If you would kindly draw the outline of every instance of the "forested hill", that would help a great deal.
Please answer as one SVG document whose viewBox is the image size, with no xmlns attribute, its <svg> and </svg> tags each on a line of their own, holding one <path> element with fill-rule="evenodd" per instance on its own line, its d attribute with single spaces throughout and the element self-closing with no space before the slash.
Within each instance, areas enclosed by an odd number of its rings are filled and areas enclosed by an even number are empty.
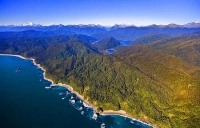
<svg viewBox="0 0 200 128">
<path fill-rule="evenodd" d="M 174 55 L 180 58 L 186 62 L 192 65 L 199 66 L 200 66 L 200 34 L 194 34 L 192 35 L 185 35 L 171 38 L 162 40 L 156 41 L 150 44 L 149 47 L 158 50 L 163 51 L 165 53 Z"/>
<path fill-rule="evenodd" d="M 4 52 L 11 53 L 21 54 L 22 53 L 27 56 L 30 57 L 27 55 L 36 56 L 40 54 L 40 52 L 43 52 L 47 50 L 47 48 L 52 47 L 52 45 L 55 45 L 55 48 L 53 49 L 52 49 L 51 53 L 55 52 L 52 50 L 59 51 L 60 49 L 56 47 L 57 46 L 62 45 L 66 45 L 66 49 L 63 50 L 68 51 L 67 47 L 68 48 L 70 48 L 73 46 L 77 47 L 77 48 L 72 49 L 77 51 L 77 53 L 75 54 L 93 51 L 95 51 L 91 49 L 86 51 L 83 49 L 82 51 L 79 47 L 79 45 L 76 46 L 73 42 L 79 42 L 77 43 L 81 45 L 85 46 L 86 49 L 90 48 L 90 44 L 95 41 L 97 40 L 93 38 L 88 36 L 83 35 L 79 35 L 71 34 L 72 35 L 60 36 L 47 37 L 29 38 L 25 37 L 17 38 L 0 38 L 1 46 L 0 44 L 1 50 L 4 50 Z"/>
<path fill-rule="evenodd" d="M 131 41 L 131 45 L 142 44 L 146 44 L 156 41 L 161 40 L 166 38 L 170 38 L 170 36 L 166 34 L 148 34 L 150 35 L 146 35 L 141 37 L 137 39 L 132 42 Z"/>
<path fill-rule="evenodd" d="M 119 41 L 112 37 L 108 37 L 106 38 L 105 38 L 99 41 L 97 41 L 91 44 L 91 46 L 95 48 L 99 51 L 105 51 L 105 50 L 114 48 L 121 45 L 121 43 Z"/>
<path fill-rule="evenodd" d="M 175 45 L 173 41 L 180 43 L 179 46 L 188 46 L 192 44 L 188 43 L 193 41 L 194 45 L 191 46 L 198 49 L 199 43 L 199 36 L 195 35 L 188 35 L 173 38 L 162 39 L 151 43 L 147 45 L 139 45 L 127 47 L 117 50 L 114 54 L 104 55 L 100 54 L 91 47 L 91 43 L 96 40 L 87 36 L 73 35 L 72 37 L 64 36 L 32 38 L 18 38 L 0 39 L 0 53 L 20 54 L 26 57 L 32 57 L 36 59 L 36 62 L 42 65 L 46 69 L 47 77 L 57 82 L 65 83 L 70 85 L 92 103 L 97 106 L 103 109 L 124 110 L 129 114 L 144 121 L 149 121 L 153 124 L 165 128 L 177 128 L 198 127 L 200 120 L 200 80 L 197 74 L 199 74 L 200 68 L 197 64 L 192 64 L 174 52 L 167 53 L 165 48 L 175 50 Z"/>
</svg>

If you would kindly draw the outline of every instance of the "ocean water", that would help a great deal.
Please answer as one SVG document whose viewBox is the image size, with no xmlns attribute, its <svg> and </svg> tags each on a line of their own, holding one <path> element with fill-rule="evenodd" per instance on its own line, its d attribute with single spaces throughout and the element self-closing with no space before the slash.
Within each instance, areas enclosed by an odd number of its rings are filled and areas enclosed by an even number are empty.
<svg viewBox="0 0 200 128">
<path fill-rule="evenodd" d="M 32 61 L 27 59 L 22 59 L 18 57 L 12 56 L 0 56 L 0 128 L 101 128 L 104 123 L 106 128 L 151 128 L 151 126 L 142 123 L 122 116 L 116 115 L 99 115 L 97 119 L 93 119 L 94 110 L 86 105 L 74 94 L 64 87 L 57 85 L 50 88 L 51 83 L 43 78 L 43 72 L 41 69 L 34 65 Z M 19 72 L 15 71 L 20 68 Z"/>
</svg>

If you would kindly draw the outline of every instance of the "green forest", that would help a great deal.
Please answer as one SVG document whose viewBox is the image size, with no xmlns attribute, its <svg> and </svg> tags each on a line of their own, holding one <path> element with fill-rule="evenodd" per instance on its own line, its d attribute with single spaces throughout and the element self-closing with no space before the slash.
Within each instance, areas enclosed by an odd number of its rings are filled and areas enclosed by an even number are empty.
<svg viewBox="0 0 200 128">
<path fill-rule="evenodd" d="M 143 37 L 133 42 L 134 45 L 123 47 L 118 46 L 117 51 L 112 54 L 103 54 L 99 51 L 104 50 L 107 45 L 105 41 L 101 47 L 101 45 L 91 45 L 96 40 L 92 37 L 81 35 L 55 36 L 51 37 L 42 37 L 30 38 L 26 37 L 12 38 L 0 38 L 0 53 L 9 54 L 17 54 L 29 58 L 34 58 L 46 71 L 46 77 L 51 79 L 56 83 L 64 83 L 70 85 L 86 99 L 92 104 L 104 110 L 124 110 L 130 115 L 144 121 L 148 121 L 156 127 L 169 128 L 196 128 L 200 127 L 200 34 L 191 34 L 172 37 L 162 34 L 164 35 L 151 35 Z M 109 42 L 109 47 L 110 46 L 114 46 Z"/>
</svg>

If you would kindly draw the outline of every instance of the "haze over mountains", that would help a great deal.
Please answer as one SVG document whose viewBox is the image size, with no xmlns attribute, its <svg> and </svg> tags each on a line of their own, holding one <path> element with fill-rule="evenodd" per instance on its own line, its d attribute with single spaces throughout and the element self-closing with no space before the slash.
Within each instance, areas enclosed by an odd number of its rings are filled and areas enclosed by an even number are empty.
<svg viewBox="0 0 200 128">
<path fill-rule="evenodd" d="M 81 24 L 77 25 L 65 25 L 61 24 L 57 25 L 56 24 L 46 25 L 36 24 L 32 22 L 28 22 L 26 23 L 17 24 L 13 25 L 15 24 L 5 25 L 0 25 L 1 26 L 14 27 L 15 25 L 15 27 L 19 26 L 17 27 L 26 26 L 38 27 L 41 26 L 39 27 L 44 26 L 95 26 L 104 27 L 112 29 L 123 28 L 132 26 L 136 26 L 137 25 L 129 24 L 116 24 L 112 26 L 108 25 L 107 26 L 103 25 L 88 24 L 88 25 Z M 157 24 L 147 25 L 150 26 L 157 26 L 164 27 L 169 26 L 180 27 L 193 28 L 200 27 L 200 22 L 196 21 L 198 22 L 193 22 L 182 25 L 175 24 L 173 23 L 166 25 L 155 25 Z M 143 26 L 137 26 L 140 27 L 145 27 Z"/>
<path fill-rule="evenodd" d="M 127 25 L 117 25 L 109 27 L 102 26 L 98 25 L 54 25 L 48 26 L 36 25 L 32 23 L 30 23 L 25 25 L 13 26 L 15 25 L 0 26 L 0 37 L 32 37 L 51 36 L 61 35 L 72 34 L 79 34 L 88 35 L 97 39 L 100 40 L 107 37 L 113 37 L 117 39 L 118 40 L 128 40 L 132 41 L 146 35 L 151 34 L 167 34 L 171 36 L 174 36 L 183 34 L 187 34 L 191 33 L 200 32 L 200 23 L 197 23 L 194 22 L 184 25 L 168 24 L 170 25 L 154 25 L 139 27 Z"/>
<path fill-rule="evenodd" d="M 44 26 L 31 24 L 23 26 L 0 26 L 0 53 L 9 54 L 18 54 L 27 57 L 35 58 L 37 63 L 46 69 L 46 73 L 47 77 L 52 79 L 56 83 L 63 83 L 71 85 L 75 90 L 88 99 L 90 103 L 104 110 L 112 109 L 115 110 L 124 110 L 129 114 L 141 120 L 150 122 L 155 126 L 165 128 L 183 128 L 196 127 L 200 126 L 200 51 L 200 28 L 199 23 L 192 23 L 184 25 L 178 25 L 174 24 L 166 25 L 155 25 L 140 27 L 119 25 L 108 27 L 93 25 L 60 25 Z M 108 54 L 104 51 L 108 49 L 117 49 L 113 54 Z M 129 41 L 132 43 L 126 46 L 121 43 L 123 41 Z"/>
</svg>

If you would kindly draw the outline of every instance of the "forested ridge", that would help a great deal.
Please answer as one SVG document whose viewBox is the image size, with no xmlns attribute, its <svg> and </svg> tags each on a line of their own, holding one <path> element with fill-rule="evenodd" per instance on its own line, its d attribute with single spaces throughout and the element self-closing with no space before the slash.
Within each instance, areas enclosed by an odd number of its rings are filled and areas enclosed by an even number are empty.
<svg viewBox="0 0 200 128">
<path fill-rule="evenodd" d="M 121 45 L 119 41 L 112 37 L 109 37 L 105 38 L 101 40 L 95 42 L 90 45 L 95 48 L 96 48 L 96 50 L 102 53 L 105 53 L 105 50 L 109 49 L 114 48 Z"/>
<path fill-rule="evenodd" d="M 146 45 L 138 45 L 120 48 L 115 53 L 107 55 L 108 54 L 103 55 L 98 52 L 97 47 L 93 47 L 92 43 L 97 40 L 88 36 L 80 35 L 61 36 L 49 37 L 25 38 L 0 38 L 0 53 L 15 54 L 19 54 L 25 57 L 31 57 L 36 59 L 36 62 L 46 69 L 46 73 L 47 77 L 52 79 L 55 83 L 59 82 L 69 84 L 93 104 L 105 110 L 109 109 L 118 110 L 122 109 L 132 116 L 146 121 L 147 120 L 157 126 L 164 128 L 196 128 L 200 126 L 200 81 L 199 77 L 200 71 L 199 51 L 200 41 L 200 34 L 192 34 L 190 35 L 186 35 L 174 37 L 162 36 L 157 36 L 149 38 L 144 37 L 145 41 L 149 43 Z"/>
</svg>

